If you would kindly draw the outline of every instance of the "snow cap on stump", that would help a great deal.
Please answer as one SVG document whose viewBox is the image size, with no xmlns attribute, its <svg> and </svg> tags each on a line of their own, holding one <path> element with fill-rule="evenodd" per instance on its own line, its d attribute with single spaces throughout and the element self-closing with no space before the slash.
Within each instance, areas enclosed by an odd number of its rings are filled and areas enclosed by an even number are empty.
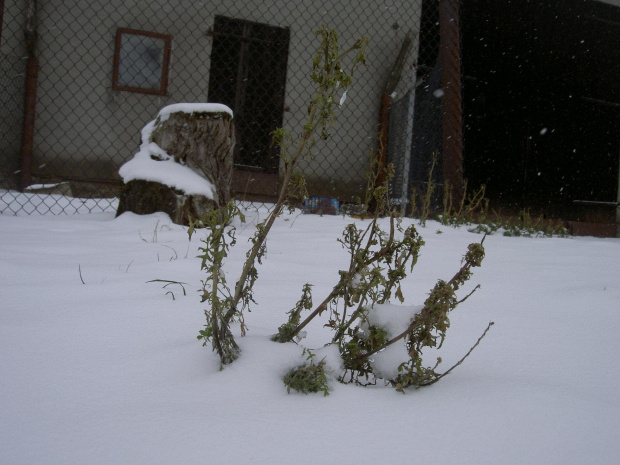
<svg viewBox="0 0 620 465">
<path fill-rule="evenodd" d="M 142 143 L 139 150 L 130 161 L 124 164 L 119 171 L 123 183 L 117 216 L 126 211 L 131 211 L 138 214 L 147 214 L 159 211 L 167 212 L 175 223 L 188 225 L 190 219 L 199 217 L 206 212 L 226 204 L 230 198 L 230 187 L 232 178 L 234 138 L 233 112 L 228 106 L 215 103 L 180 103 L 167 106 L 160 110 L 156 119 L 145 126 L 142 131 Z"/>
</svg>

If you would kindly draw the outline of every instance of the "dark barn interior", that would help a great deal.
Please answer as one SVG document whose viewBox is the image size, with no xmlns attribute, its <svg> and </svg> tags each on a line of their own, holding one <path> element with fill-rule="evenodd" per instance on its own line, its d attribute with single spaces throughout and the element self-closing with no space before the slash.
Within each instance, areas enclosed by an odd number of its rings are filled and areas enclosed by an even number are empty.
<svg viewBox="0 0 620 465">
<path fill-rule="evenodd" d="M 524 209 L 553 218 L 614 224 L 617 199 L 620 145 L 620 7 L 592 0 L 462 0 L 462 39 L 464 86 L 464 171 L 471 190 L 482 184 L 486 185 L 492 207 L 514 212 Z"/>
</svg>

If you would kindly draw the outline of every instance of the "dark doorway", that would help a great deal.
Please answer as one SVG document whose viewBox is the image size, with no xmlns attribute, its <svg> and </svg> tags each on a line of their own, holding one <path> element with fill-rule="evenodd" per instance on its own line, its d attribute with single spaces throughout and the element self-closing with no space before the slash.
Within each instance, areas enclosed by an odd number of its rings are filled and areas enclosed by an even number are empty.
<svg viewBox="0 0 620 465">
<path fill-rule="evenodd" d="M 279 148 L 272 144 L 270 132 L 282 126 L 289 41 L 290 34 L 289 29 L 219 16 L 214 21 L 209 88 L 209 101 L 225 104 L 233 110 L 236 129 L 235 166 L 233 190 L 240 193 L 275 195 L 277 191 L 279 160 Z"/>
<path fill-rule="evenodd" d="M 612 204 L 617 197 L 620 142 L 620 8 L 593 0 L 502 1 L 492 0 L 463 0 L 462 12 L 464 88 L 464 169 L 471 188 L 485 183 L 492 206 L 517 210 L 530 207 L 535 212 L 567 219 L 582 220 L 593 211 L 594 205 L 609 205 L 598 209 L 602 221 L 614 221 L 615 208 Z"/>
<path fill-rule="evenodd" d="M 411 185 L 420 193 L 428 191 L 429 172 L 432 168 L 432 180 L 436 185 L 433 207 L 438 209 L 441 204 L 444 181 L 442 144 L 443 138 L 442 115 L 442 104 L 437 92 L 441 87 L 440 38 L 439 20 L 440 22 L 439 2 L 435 0 L 422 0 L 421 24 L 418 55 L 418 66 L 416 78 L 419 84 L 416 89 L 411 163 L 410 164 L 410 175 Z"/>
</svg>

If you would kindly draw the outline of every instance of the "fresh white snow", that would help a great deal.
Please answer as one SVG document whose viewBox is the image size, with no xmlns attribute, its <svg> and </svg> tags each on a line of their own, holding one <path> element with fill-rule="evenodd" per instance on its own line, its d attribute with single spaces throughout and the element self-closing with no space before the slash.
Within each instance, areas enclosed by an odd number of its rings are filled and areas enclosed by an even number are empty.
<svg viewBox="0 0 620 465">
<path fill-rule="evenodd" d="M 405 305 L 390 303 L 384 304 L 377 304 L 368 310 L 367 321 L 368 325 L 374 325 L 386 331 L 388 340 L 404 332 L 408 327 L 415 316 L 423 309 L 424 305 Z M 401 340 L 382 351 L 374 355 L 371 360 L 371 364 L 376 374 L 386 379 L 394 379 L 399 375 L 398 367 L 409 359 L 405 340 Z M 427 365 L 431 367 L 434 363 L 429 362 Z M 394 300 L 398 303 L 397 299 Z"/>
<path fill-rule="evenodd" d="M 119 168 L 119 173 L 125 183 L 135 180 L 142 180 L 160 183 L 180 190 L 189 195 L 202 195 L 210 199 L 215 197 L 215 188 L 209 181 L 199 175 L 187 166 L 179 164 L 156 144 L 151 142 L 142 144 L 138 153 L 128 162 Z"/>
<path fill-rule="evenodd" d="M 130 161 L 121 166 L 119 173 L 125 183 L 135 180 L 142 180 L 160 183 L 180 190 L 189 195 L 202 195 L 212 200 L 216 195 L 216 190 L 212 183 L 198 174 L 190 168 L 174 161 L 174 159 L 155 143 L 150 141 L 151 135 L 156 125 L 168 119 L 171 114 L 180 112 L 187 113 L 227 113 L 232 117 L 232 110 L 225 105 L 216 103 L 177 103 L 165 107 L 160 110 L 156 119 L 148 123 L 141 131 L 141 145 L 139 150 Z"/>
<path fill-rule="evenodd" d="M 158 115 L 163 122 L 168 118 L 170 114 L 179 112 L 188 113 L 227 113 L 233 118 L 233 111 L 226 105 L 218 103 L 176 103 L 164 107 L 159 111 Z"/>
<path fill-rule="evenodd" d="M 279 218 L 268 240 L 268 250 L 256 288 L 257 307 L 245 317 L 249 335 L 237 339 L 244 353 L 238 361 L 220 372 L 217 356 L 195 339 L 205 320 L 197 289 L 202 278 L 197 252 L 201 231 L 188 243 L 186 230 L 162 214 L 139 216 L 127 213 L 116 219 L 108 212 L 69 216 L 0 216 L 0 464 L 27 464 L 323 464 L 427 463 L 432 464 L 616 464 L 620 455 L 620 375 L 617 369 L 620 351 L 620 239 L 536 239 L 489 236 L 485 241 L 486 259 L 462 292 L 465 296 L 478 282 L 483 287 L 453 312 L 444 348 L 425 357 L 428 366 L 440 355 L 444 371 L 462 357 L 492 320 L 496 324 L 464 364 L 433 386 L 403 394 L 382 385 L 367 388 L 333 383 L 330 396 L 287 394 L 281 376 L 301 361 L 301 347 L 268 341 L 299 298 L 304 282 L 312 283 L 315 303 L 326 295 L 348 261 L 336 239 L 350 218 L 294 214 Z M 420 231 L 427 243 L 417 265 L 402 287 L 408 307 L 422 304 L 438 278 L 449 279 L 458 268 L 468 243 L 481 240 L 481 236 L 429 222 Z M 233 284 L 254 229 L 249 224 L 238 225 L 238 242 L 225 266 Z M 318 349 L 330 337 L 321 320 L 308 325 L 304 345 Z M 265 217 L 265 210 L 247 210 L 250 224 Z M 146 282 L 157 279 L 185 282 L 186 296 L 180 286 Z M 318 352 L 334 365 L 333 348 Z"/>
<path fill-rule="evenodd" d="M 66 183 L 61 182 L 59 183 L 38 184 L 32 184 L 26 187 L 24 190 L 28 191 L 40 189 L 47 189 L 57 187 L 62 185 Z"/>
</svg>

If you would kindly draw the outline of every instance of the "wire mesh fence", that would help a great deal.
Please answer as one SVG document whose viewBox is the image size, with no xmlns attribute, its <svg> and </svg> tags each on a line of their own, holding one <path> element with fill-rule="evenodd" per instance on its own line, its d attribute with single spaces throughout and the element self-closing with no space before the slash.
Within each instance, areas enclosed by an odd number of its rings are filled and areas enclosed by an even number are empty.
<svg viewBox="0 0 620 465">
<path fill-rule="evenodd" d="M 328 140 L 320 141 L 299 167 L 307 183 L 309 195 L 352 202 L 363 193 L 372 156 L 378 153 L 394 162 L 399 180 L 398 192 L 393 193 L 405 203 L 409 192 L 429 163 L 433 152 L 443 153 L 453 135 L 445 124 L 445 93 L 460 91 L 460 75 L 441 73 L 450 66 L 458 71 L 460 64 L 458 43 L 450 45 L 443 38 L 458 37 L 458 0 L 266 1 L 248 0 L 212 1 L 124 0 L 98 1 L 76 0 L 63 1 L 5 0 L 2 6 L 0 54 L 0 208 L 1 214 L 62 213 L 115 211 L 121 182 L 117 170 L 139 150 L 141 129 L 166 105 L 183 102 L 219 102 L 233 109 L 237 137 L 232 188 L 236 199 L 267 203 L 277 193 L 282 161 L 269 133 L 282 126 L 295 136 L 301 133 L 314 87 L 311 77 L 312 59 L 319 42 L 315 33 L 322 25 L 338 31 L 342 47 L 364 35 L 371 39 L 366 55 L 367 66 L 356 69 L 351 87 L 342 95 L 336 123 Z M 460 121 L 460 101 L 451 96 L 453 117 Z"/>
</svg>

